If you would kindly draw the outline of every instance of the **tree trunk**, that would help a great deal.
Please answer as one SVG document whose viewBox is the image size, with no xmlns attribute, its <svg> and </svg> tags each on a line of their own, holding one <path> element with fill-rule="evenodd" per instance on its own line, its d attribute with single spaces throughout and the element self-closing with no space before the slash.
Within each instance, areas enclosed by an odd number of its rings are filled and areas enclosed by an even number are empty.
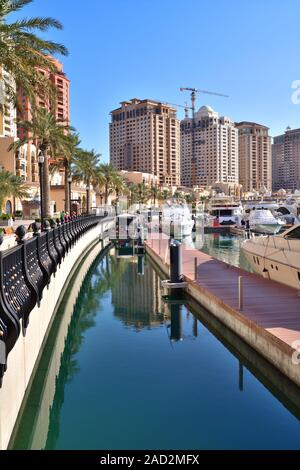
<svg viewBox="0 0 300 470">
<path fill-rule="evenodd" d="M 86 199 L 87 197 L 86 204 L 87 214 L 91 213 L 90 212 L 90 181 L 88 181 L 86 189 Z"/>
<path fill-rule="evenodd" d="M 45 159 L 43 165 L 43 174 L 42 178 L 43 192 L 43 214 L 45 218 L 49 218 L 51 217 L 50 204 L 50 184 L 49 163 L 49 158 L 47 154 L 47 151 L 45 151 Z"/>
<path fill-rule="evenodd" d="M 70 199 L 69 184 L 68 180 L 69 176 L 69 164 L 67 160 L 65 160 L 64 163 L 64 174 L 65 182 L 64 180 L 65 200 L 65 212 L 69 212 L 70 210 Z"/>
<path fill-rule="evenodd" d="M 108 202 L 108 182 L 106 182 L 105 185 L 105 203 L 107 206 Z"/>
</svg>

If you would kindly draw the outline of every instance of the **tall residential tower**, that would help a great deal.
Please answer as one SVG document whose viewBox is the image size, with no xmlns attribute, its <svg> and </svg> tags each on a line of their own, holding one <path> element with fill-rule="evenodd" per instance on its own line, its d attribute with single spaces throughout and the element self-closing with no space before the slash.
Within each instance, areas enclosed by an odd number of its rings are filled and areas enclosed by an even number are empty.
<svg viewBox="0 0 300 470">
<path fill-rule="evenodd" d="M 286 189 L 292 189 L 290 190 L 300 189 L 300 129 L 292 129 L 288 127 L 283 135 L 274 137 L 274 142 L 272 148 L 273 179 L 273 190 Z"/>
<path fill-rule="evenodd" d="M 208 106 L 203 106 L 195 113 L 194 130 L 194 150 L 196 163 L 195 174 L 195 185 L 206 188 L 212 186 L 216 183 L 221 183 L 238 184 L 238 131 L 235 129 L 233 121 L 228 117 L 219 117 L 218 113 Z M 181 123 L 181 184 L 188 187 L 192 187 L 192 168 L 191 164 L 192 154 L 192 119 L 187 116 Z"/>
<path fill-rule="evenodd" d="M 120 107 L 111 112 L 112 119 L 110 125 L 110 162 L 118 170 L 138 171 L 156 175 L 160 185 L 172 185 L 176 186 L 180 184 L 180 122 L 176 116 L 176 109 L 160 102 L 147 99 L 143 100 L 137 99 L 130 99 L 132 100 L 122 102 Z"/>
<path fill-rule="evenodd" d="M 243 191 L 249 192 L 254 191 L 262 191 L 266 190 L 270 191 L 272 188 L 272 171 L 271 148 L 271 138 L 268 134 L 269 127 L 252 122 L 248 122 L 244 122 L 236 123 L 236 126 L 239 131 L 239 182 L 243 187 Z"/>
</svg>

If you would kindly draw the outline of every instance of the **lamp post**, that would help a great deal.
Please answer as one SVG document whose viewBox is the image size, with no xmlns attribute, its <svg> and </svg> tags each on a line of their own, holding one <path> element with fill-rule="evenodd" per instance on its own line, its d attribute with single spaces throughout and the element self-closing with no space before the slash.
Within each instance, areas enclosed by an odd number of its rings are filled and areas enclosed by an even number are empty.
<svg viewBox="0 0 300 470">
<path fill-rule="evenodd" d="M 40 206 L 41 226 L 43 231 L 44 217 L 43 196 L 43 183 L 42 179 L 43 173 L 43 166 L 45 158 L 42 152 L 40 152 L 38 156 L 39 175 L 40 189 Z"/>
<path fill-rule="evenodd" d="M 118 211 L 119 197 L 119 190 L 120 189 L 116 188 L 116 215 L 118 215 Z"/>
<path fill-rule="evenodd" d="M 68 177 L 68 183 L 69 199 L 69 213 L 71 217 L 72 213 L 71 215 L 72 212 L 72 208 L 71 193 L 72 177 L 70 174 Z"/>
</svg>

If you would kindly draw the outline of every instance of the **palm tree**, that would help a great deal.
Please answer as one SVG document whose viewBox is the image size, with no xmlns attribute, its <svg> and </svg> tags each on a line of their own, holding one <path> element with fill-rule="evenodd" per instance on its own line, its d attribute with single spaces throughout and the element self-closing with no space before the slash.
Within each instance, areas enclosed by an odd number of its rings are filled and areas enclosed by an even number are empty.
<svg viewBox="0 0 300 470">
<path fill-rule="evenodd" d="M 156 185 L 151 187 L 151 193 L 153 200 L 153 204 L 155 208 L 156 205 L 156 200 L 158 199 L 160 190 L 159 191 L 159 187 Z"/>
<path fill-rule="evenodd" d="M 171 197 L 171 192 L 167 189 L 163 189 L 165 190 L 160 191 L 160 199 L 165 200 Z"/>
<path fill-rule="evenodd" d="M 0 212 L 2 211 L 3 205 L 5 198 L 12 196 L 21 200 L 29 197 L 28 188 L 26 187 L 22 178 L 17 176 L 10 172 L 5 170 L 0 170 Z"/>
<path fill-rule="evenodd" d="M 69 177 L 71 177 L 71 166 L 74 160 L 76 154 L 79 149 L 80 142 L 79 133 L 72 132 L 67 134 L 64 141 L 61 143 L 61 147 L 60 152 L 56 157 L 55 155 L 55 160 L 51 164 L 51 171 L 53 172 L 60 171 L 62 168 L 64 171 L 64 181 L 65 203 L 65 211 L 68 212 L 70 207 L 70 197 L 68 181 Z M 63 155 L 61 152 L 62 149 Z"/>
<path fill-rule="evenodd" d="M 50 206 L 50 185 L 49 162 L 49 157 L 53 158 L 57 155 L 62 155 L 67 144 L 67 135 L 72 128 L 57 121 L 54 115 L 49 112 L 44 108 L 36 108 L 30 121 L 20 121 L 19 126 L 24 129 L 24 133 L 25 137 L 13 143 L 9 148 L 15 151 L 22 147 L 25 144 L 34 141 L 37 149 L 37 153 L 42 152 L 45 158 L 43 166 L 42 178 L 43 196 L 43 211 L 44 217 L 51 217 Z"/>
<path fill-rule="evenodd" d="M 94 150 L 89 151 L 81 149 L 78 149 L 76 153 L 73 160 L 72 169 L 74 174 L 73 179 L 76 181 L 83 181 L 86 186 L 86 196 L 87 200 L 86 205 L 86 210 L 88 214 L 90 211 L 90 188 L 91 184 L 95 182 L 97 170 L 99 166 L 100 159 L 100 155 Z"/>
<path fill-rule="evenodd" d="M 99 167 L 98 178 L 99 176 L 99 185 L 104 185 L 105 204 L 109 203 L 108 202 L 108 197 L 110 193 L 110 191 L 114 189 L 114 183 L 119 176 L 116 169 L 110 164 L 101 164 Z"/>
<path fill-rule="evenodd" d="M 113 177 L 112 186 L 112 190 L 115 192 L 116 196 L 116 213 L 118 209 L 119 197 L 121 195 L 130 193 L 129 192 L 125 180 L 116 172 L 115 176 Z"/>
<path fill-rule="evenodd" d="M 21 87 L 28 98 L 34 103 L 36 96 L 41 96 L 50 97 L 54 95 L 56 90 L 54 84 L 49 80 L 47 76 L 39 72 L 40 69 L 56 72 L 57 68 L 51 56 L 52 54 L 59 53 L 63 55 L 67 55 L 68 51 L 63 45 L 44 39 L 36 35 L 36 31 L 43 33 L 51 28 L 62 29 L 61 22 L 49 17 L 37 17 L 20 19 L 13 22 L 7 22 L 7 18 L 10 14 L 14 14 L 34 0 L 0 0 L 0 64 L 13 78 L 17 87 Z M 16 93 L 14 84 L 3 78 L 5 90 L 10 99 L 16 101 Z"/>
</svg>

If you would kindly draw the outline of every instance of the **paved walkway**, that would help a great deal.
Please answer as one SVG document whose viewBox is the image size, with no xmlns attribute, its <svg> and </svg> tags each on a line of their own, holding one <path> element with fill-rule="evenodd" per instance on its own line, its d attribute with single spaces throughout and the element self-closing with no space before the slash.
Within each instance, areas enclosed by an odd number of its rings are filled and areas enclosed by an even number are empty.
<svg viewBox="0 0 300 470">
<path fill-rule="evenodd" d="M 243 276 L 243 305 L 242 314 L 280 339 L 291 346 L 295 340 L 300 340 L 300 296 L 298 291 L 260 276 L 229 265 L 195 249 L 183 246 L 183 274 L 190 280 L 195 281 L 195 256 L 197 260 L 197 283 L 231 307 L 238 311 L 238 282 L 239 276 Z M 162 233 L 160 238 L 147 241 L 148 245 L 169 265 L 169 259 L 168 238 Z"/>
</svg>

